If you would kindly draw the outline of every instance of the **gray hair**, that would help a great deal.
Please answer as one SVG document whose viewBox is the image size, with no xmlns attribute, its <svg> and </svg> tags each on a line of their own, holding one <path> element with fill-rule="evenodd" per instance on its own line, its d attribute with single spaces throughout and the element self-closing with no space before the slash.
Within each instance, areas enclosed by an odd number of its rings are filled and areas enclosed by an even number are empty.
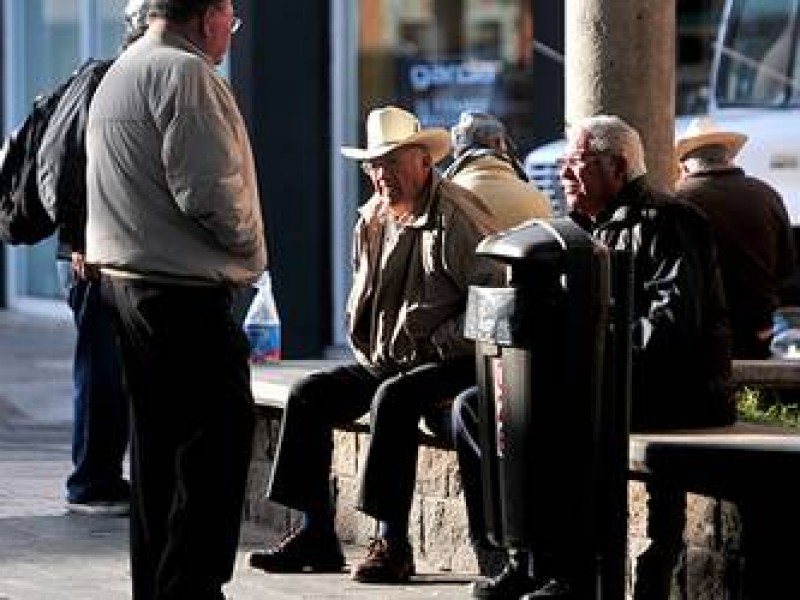
<svg viewBox="0 0 800 600">
<path fill-rule="evenodd" d="M 589 147 L 594 152 L 603 152 L 624 157 L 627 164 L 627 180 L 630 181 L 646 173 L 647 169 L 644 159 L 644 151 L 640 136 L 636 130 L 618 116 L 614 115 L 594 115 L 580 120 L 569 127 L 568 134 L 576 135 L 582 130 L 589 134 Z"/>
<path fill-rule="evenodd" d="M 220 4 L 221 0 L 149 0 L 149 11 L 148 16 L 152 18 L 163 18 L 180 23 L 186 23 L 194 16 L 201 13 L 210 7 L 215 6 Z"/>
<path fill-rule="evenodd" d="M 722 144 L 712 144 L 701 146 L 684 155 L 681 161 L 689 172 L 694 172 L 727 167 L 731 165 L 730 149 Z"/>
</svg>

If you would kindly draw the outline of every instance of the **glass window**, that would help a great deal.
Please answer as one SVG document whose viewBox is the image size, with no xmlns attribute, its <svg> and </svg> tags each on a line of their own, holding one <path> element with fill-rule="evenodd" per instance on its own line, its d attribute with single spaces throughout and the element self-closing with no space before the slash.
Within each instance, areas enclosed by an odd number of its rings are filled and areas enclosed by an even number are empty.
<svg viewBox="0 0 800 600">
<path fill-rule="evenodd" d="M 49 90 L 65 78 L 85 59 L 111 57 L 117 53 L 124 29 L 123 13 L 125 0 L 5 0 L 4 39 L 5 74 L 5 112 L 7 116 L 4 131 L 8 132 L 19 124 L 27 114 L 36 95 Z M 9 301 L 11 306 L 35 305 L 42 300 L 62 299 L 63 294 L 55 266 L 56 243 L 55 236 L 34 246 L 10 248 L 7 254 Z"/>
<path fill-rule="evenodd" d="M 675 110 L 677 115 L 703 114 L 707 109 L 709 92 L 709 76 L 713 60 L 714 44 L 724 4 L 723 0 L 678 0 L 676 7 L 676 22 L 677 34 L 676 53 L 676 103 Z"/>
<path fill-rule="evenodd" d="M 533 78 L 532 73 L 533 26 L 530 0 L 360 0 L 360 14 L 358 86 L 360 124 L 370 109 L 383 104 L 395 104 L 414 112 L 425 126 L 452 127 L 462 110 L 479 110 L 491 112 L 505 123 L 523 152 L 533 146 L 532 117 Z"/>
<path fill-rule="evenodd" d="M 800 61 L 800 45 L 798 41 L 798 0 L 743 0 L 733 4 L 720 66 L 720 75 L 717 87 L 719 104 L 775 106 L 789 103 L 798 104 L 797 100 L 800 95 L 800 77 L 797 72 Z"/>
</svg>

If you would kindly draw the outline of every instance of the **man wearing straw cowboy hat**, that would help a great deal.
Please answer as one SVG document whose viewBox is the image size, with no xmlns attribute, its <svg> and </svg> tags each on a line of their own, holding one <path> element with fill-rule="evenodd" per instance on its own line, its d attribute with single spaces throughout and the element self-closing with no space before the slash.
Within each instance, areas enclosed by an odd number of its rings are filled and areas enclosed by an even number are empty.
<svg viewBox="0 0 800 600">
<path fill-rule="evenodd" d="M 676 187 L 677 196 L 700 207 L 708 216 L 716 237 L 718 253 L 733 335 L 733 355 L 737 358 L 765 358 L 769 356 L 773 311 L 783 304 L 782 289 L 794 272 L 796 263 L 792 229 L 786 208 L 778 192 L 765 182 L 747 175 L 734 164 L 734 159 L 747 140 L 747 135 L 723 130 L 709 117 L 701 117 L 692 121 L 685 132 L 676 142 L 676 155 L 680 165 L 681 177 Z"/>
<path fill-rule="evenodd" d="M 329 486 L 333 428 L 369 413 L 371 436 L 361 469 L 357 508 L 379 521 L 378 537 L 371 542 L 366 558 L 352 568 L 353 579 L 364 582 L 391 583 L 406 581 L 415 569 L 407 531 L 417 465 L 419 419 L 426 418 L 434 431 L 449 436 L 448 402 L 459 392 L 475 383 L 474 348 L 461 334 L 469 284 L 499 284 L 504 280 L 496 262 L 475 256 L 475 247 L 485 235 L 498 229 L 495 220 L 478 197 L 441 177 L 433 166 L 450 153 L 450 135 L 445 129 L 422 129 L 416 116 L 402 109 L 388 105 L 371 111 L 366 121 L 367 148 L 342 147 L 343 156 L 359 161 L 375 192 L 360 209 L 353 237 L 353 280 L 346 313 L 350 344 L 356 361 L 305 377 L 292 388 L 285 409 L 278 448 L 267 496 L 272 500 L 303 512 L 303 523 L 274 548 L 250 555 L 250 565 L 268 572 L 340 571 L 345 563 L 334 527 L 334 508 Z"/>
</svg>

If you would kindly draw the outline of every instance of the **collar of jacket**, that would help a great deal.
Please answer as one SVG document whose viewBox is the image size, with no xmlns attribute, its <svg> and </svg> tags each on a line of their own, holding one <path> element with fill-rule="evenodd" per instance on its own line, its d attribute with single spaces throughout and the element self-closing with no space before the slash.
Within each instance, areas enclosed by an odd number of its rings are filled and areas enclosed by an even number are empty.
<svg viewBox="0 0 800 600">
<path fill-rule="evenodd" d="M 435 202 L 438 189 L 444 179 L 434 167 L 429 177 L 428 182 L 420 193 L 420 200 L 414 212 L 414 218 L 406 223 L 405 227 L 425 228 L 433 218 L 437 202 Z M 383 198 L 377 194 L 373 195 L 358 211 L 362 218 L 369 223 L 383 222 Z"/>
<path fill-rule="evenodd" d="M 662 202 L 660 197 L 651 189 L 646 180 L 646 176 L 642 175 L 626 183 L 597 216 L 595 221 L 596 227 L 600 228 L 611 222 L 626 223 L 630 221 L 639 221 L 647 210 L 653 209 Z"/>
<path fill-rule="evenodd" d="M 523 181 L 528 182 L 529 180 L 521 164 L 511 154 L 502 153 L 490 148 L 475 148 L 467 151 L 454 161 L 446 170 L 442 176 L 446 179 L 452 179 L 455 175 L 478 159 L 490 157 L 509 165 L 514 171 L 517 177 Z"/>
<path fill-rule="evenodd" d="M 163 27 L 155 26 L 151 26 L 145 34 L 146 36 L 151 37 L 166 45 L 183 49 L 202 58 L 213 67 L 215 67 L 213 60 L 200 48 L 189 39 L 175 32 L 169 30 Z"/>
<path fill-rule="evenodd" d="M 723 167 L 704 169 L 690 173 L 685 177 L 688 179 L 696 179 L 709 178 L 733 176 L 740 176 L 745 174 L 742 168 L 735 166 L 728 166 Z"/>
</svg>

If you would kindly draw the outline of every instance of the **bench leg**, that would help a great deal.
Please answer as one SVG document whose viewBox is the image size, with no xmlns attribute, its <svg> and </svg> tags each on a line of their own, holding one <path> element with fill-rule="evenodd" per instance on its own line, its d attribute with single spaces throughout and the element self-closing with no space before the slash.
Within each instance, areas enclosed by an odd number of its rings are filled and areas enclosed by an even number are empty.
<svg viewBox="0 0 800 600">
<path fill-rule="evenodd" d="M 742 548 L 744 559 L 744 599 L 749 600 L 758 600 L 764 598 L 800 598 L 800 581 L 796 575 L 800 558 L 797 544 L 800 537 L 800 525 L 795 517 L 798 505 L 798 499 L 778 493 L 748 498 L 741 502 L 739 506 L 742 519 Z"/>
<path fill-rule="evenodd" d="M 647 482 L 646 487 L 648 493 L 647 512 L 647 534 L 650 540 L 648 548 L 637 558 L 633 592 L 633 600 L 668 600 L 671 593 L 674 571 L 684 550 L 684 541 L 683 537 L 686 520 L 686 495 L 684 491 L 651 482 Z"/>
</svg>

